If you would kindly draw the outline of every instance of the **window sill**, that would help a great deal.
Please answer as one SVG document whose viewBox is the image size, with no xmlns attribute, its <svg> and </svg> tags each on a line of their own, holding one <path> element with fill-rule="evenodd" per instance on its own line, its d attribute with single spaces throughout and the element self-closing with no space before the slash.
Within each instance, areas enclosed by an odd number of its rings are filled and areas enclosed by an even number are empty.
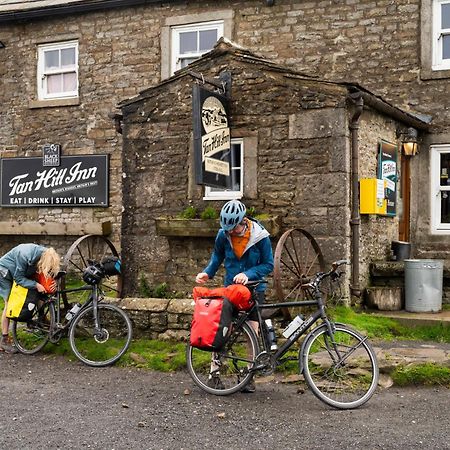
<svg viewBox="0 0 450 450">
<path fill-rule="evenodd" d="M 183 237 L 215 237 L 220 227 L 218 219 L 211 219 L 207 220 L 199 219 L 186 219 L 165 217 L 155 218 L 157 234 L 162 236 Z M 279 216 L 269 217 L 269 218 L 260 220 L 261 223 L 273 238 L 281 232 L 281 222 Z"/>
<path fill-rule="evenodd" d="M 450 69 L 437 70 L 433 70 L 429 68 L 425 69 L 421 69 L 420 76 L 421 80 L 443 79 L 450 78 Z"/>
<path fill-rule="evenodd" d="M 76 98 L 57 99 L 45 100 L 31 100 L 29 103 L 29 108 L 32 109 L 52 107 L 73 106 L 77 106 L 81 103 L 78 97 Z"/>
</svg>

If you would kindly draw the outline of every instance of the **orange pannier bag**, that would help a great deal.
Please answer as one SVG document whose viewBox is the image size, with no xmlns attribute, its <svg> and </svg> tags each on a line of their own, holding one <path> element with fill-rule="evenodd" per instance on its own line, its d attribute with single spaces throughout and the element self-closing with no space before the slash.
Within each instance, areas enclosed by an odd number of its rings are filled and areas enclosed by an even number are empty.
<svg viewBox="0 0 450 450">
<path fill-rule="evenodd" d="M 54 293 L 56 290 L 56 283 L 55 285 L 53 284 L 55 280 L 51 277 L 45 277 L 43 273 L 37 272 L 33 277 L 36 282 L 40 284 L 45 288 L 47 294 L 48 293 Z"/>
<path fill-rule="evenodd" d="M 250 290 L 242 284 L 234 284 L 227 287 L 216 288 L 212 289 L 204 287 L 194 287 L 193 293 L 194 300 L 204 297 L 225 297 L 231 302 L 236 309 L 247 311 L 254 305 L 254 301 L 252 298 Z"/>
</svg>

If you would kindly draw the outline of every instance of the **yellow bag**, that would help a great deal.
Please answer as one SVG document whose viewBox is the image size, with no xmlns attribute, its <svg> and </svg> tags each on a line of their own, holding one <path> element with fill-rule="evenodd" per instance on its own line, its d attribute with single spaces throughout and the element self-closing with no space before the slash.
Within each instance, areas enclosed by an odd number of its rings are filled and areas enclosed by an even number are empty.
<svg viewBox="0 0 450 450">
<path fill-rule="evenodd" d="M 19 285 L 14 281 L 8 300 L 7 305 L 7 310 L 6 317 L 14 319 L 19 317 L 20 315 L 26 300 L 29 289 Z"/>
</svg>

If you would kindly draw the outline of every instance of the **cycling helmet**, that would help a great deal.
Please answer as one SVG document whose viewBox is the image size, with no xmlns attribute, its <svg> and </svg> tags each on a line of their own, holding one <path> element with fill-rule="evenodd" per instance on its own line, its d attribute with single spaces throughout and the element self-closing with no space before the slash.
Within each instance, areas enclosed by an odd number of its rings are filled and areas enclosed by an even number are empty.
<svg viewBox="0 0 450 450">
<path fill-rule="evenodd" d="M 246 208 L 244 204 L 238 200 L 231 200 L 226 203 L 222 208 L 220 215 L 220 227 L 226 231 L 230 231 L 236 227 L 244 219 L 246 212 Z"/>
<path fill-rule="evenodd" d="M 87 267 L 86 268 L 83 273 L 83 281 L 88 284 L 92 285 L 99 284 L 101 280 L 104 276 L 104 274 L 101 268 L 95 265 L 91 265 Z"/>
</svg>

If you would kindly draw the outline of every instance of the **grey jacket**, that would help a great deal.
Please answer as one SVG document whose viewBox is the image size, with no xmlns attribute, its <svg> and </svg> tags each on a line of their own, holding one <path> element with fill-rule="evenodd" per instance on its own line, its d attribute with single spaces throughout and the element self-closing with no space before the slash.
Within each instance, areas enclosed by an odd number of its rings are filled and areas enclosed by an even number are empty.
<svg viewBox="0 0 450 450">
<path fill-rule="evenodd" d="M 2 257 L 0 259 L 0 274 L 4 277 L 11 277 L 17 284 L 30 289 L 36 289 L 36 281 L 30 279 L 36 272 L 37 268 L 37 264 L 42 254 L 46 249 L 46 247 L 30 243 L 28 244 L 20 244 L 12 249 Z"/>
</svg>

